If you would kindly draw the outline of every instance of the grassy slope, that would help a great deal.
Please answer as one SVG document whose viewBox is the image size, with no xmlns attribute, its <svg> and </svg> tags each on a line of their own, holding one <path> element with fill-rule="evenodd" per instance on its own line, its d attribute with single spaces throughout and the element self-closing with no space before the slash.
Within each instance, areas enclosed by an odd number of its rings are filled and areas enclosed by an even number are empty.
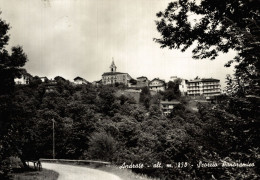
<svg viewBox="0 0 260 180">
<path fill-rule="evenodd" d="M 118 97 L 121 97 L 119 96 L 124 95 L 128 97 L 133 97 L 137 103 L 138 101 L 139 103 L 140 92 L 130 92 L 123 90 L 118 90 L 115 95 Z"/>
<path fill-rule="evenodd" d="M 114 94 L 118 97 L 121 97 L 119 96 L 124 95 L 128 97 L 133 97 L 137 103 L 139 102 L 140 94 L 140 92 L 132 90 L 119 90 Z M 155 95 L 156 93 L 155 91 L 151 91 L 151 95 Z"/>
</svg>

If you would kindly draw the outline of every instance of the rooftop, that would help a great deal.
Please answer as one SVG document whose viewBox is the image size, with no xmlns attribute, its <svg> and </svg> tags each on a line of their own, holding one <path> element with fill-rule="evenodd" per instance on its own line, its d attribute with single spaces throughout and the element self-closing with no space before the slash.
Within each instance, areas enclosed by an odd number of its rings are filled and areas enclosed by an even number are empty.
<svg viewBox="0 0 260 180">
<path fill-rule="evenodd" d="M 111 75 L 123 74 L 127 74 L 129 73 L 116 72 L 106 72 L 102 74 L 102 76 Z"/>
<path fill-rule="evenodd" d="M 175 104 L 174 105 L 180 104 L 180 102 L 176 100 L 172 100 L 174 101 L 163 101 L 159 102 L 162 104 L 169 105 Z"/>
<path fill-rule="evenodd" d="M 212 78 L 203 78 L 201 79 L 196 79 L 188 81 L 190 82 L 210 82 L 215 81 L 219 82 L 220 80 Z"/>
</svg>

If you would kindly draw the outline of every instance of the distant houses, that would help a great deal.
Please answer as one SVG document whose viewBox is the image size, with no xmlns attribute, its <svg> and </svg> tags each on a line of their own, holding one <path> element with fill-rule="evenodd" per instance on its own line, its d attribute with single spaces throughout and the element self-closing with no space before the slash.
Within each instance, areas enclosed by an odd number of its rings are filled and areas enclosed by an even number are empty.
<svg viewBox="0 0 260 180">
<path fill-rule="evenodd" d="M 168 83 L 163 80 L 159 78 L 155 78 L 150 80 L 145 76 L 141 76 L 134 79 L 127 73 L 121 72 L 117 72 L 117 68 L 115 64 L 114 59 L 109 67 L 111 71 L 102 73 L 102 79 L 91 83 L 87 81 L 87 80 L 83 78 L 78 76 L 74 78 L 72 84 L 77 85 L 82 85 L 91 84 L 96 87 L 102 85 L 110 85 L 123 84 L 130 89 L 141 91 L 142 87 L 149 87 L 150 91 L 157 92 L 164 91 L 167 89 Z M 196 78 L 192 80 L 183 79 L 176 76 L 171 76 L 169 80 L 179 84 L 179 90 L 182 96 L 187 96 L 193 99 L 203 99 L 211 101 L 221 94 L 220 80 L 213 78 Z M 42 82 L 46 84 L 46 88 L 47 86 L 46 92 L 50 92 L 54 90 L 57 82 L 62 81 L 67 81 L 62 77 L 58 76 L 53 79 L 55 80 L 50 80 L 46 77 L 39 77 Z M 32 76 L 24 70 L 19 78 L 14 79 L 15 84 L 19 85 L 20 84 L 24 85 L 28 85 Z"/>
</svg>

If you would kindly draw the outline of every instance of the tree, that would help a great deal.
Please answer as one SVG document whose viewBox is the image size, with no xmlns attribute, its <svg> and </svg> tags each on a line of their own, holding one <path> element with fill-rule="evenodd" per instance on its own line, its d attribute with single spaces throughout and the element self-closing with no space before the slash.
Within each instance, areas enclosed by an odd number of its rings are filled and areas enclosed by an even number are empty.
<svg viewBox="0 0 260 180">
<path fill-rule="evenodd" d="M 181 51 L 187 50 L 191 45 L 196 44 L 196 46 L 193 50 L 193 58 L 198 59 L 210 58 L 211 60 L 216 58 L 220 52 L 226 53 L 230 50 L 236 50 L 238 55 L 226 63 L 227 68 L 234 62 L 237 62 L 235 76 L 239 77 L 243 82 L 247 82 L 247 86 L 250 90 L 249 94 L 259 94 L 259 69 L 260 65 L 259 61 L 260 55 L 260 24 L 259 0 L 247 0 L 243 1 L 235 0 L 226 0 L 228 1 L 217 0 L 213 1 L 209 0 L 194 1 L 184 0 L 179 0 L 176 2 L 171 2 L 164 12 L 157 13 L 158 20 L 156 21 L 157 29 L 161 34 L 161 38 L 154 39 L 163 48 L 167 47 L 171 49 L 181 49 Z"/>
<path fill-rule="evenodd" d="M 14 154 L 21 155 L 20 150 L 16 143 L 13 142 L 15 135 L 13 134 L 17 132 L 15 124 L 18 120 L 14 112 L 16 112 L 16 107 L 13 102 L 14 94 L 14 78 L 21 76 L 22 68 L 25 64 L 27 60 L 27 57 L 23 51 L 22 47 L 18 46 L 11 48 L 11 54 L 6 50 L 5 46 L 7 45 L 9 38 L 8 31 L 10 28 L 8 24 L 0 18 L 0 80 L 1 78 L 0 85 L 0 137 L 1 141 L 0 148 L 0 179 L 5 178 L 8 171 L 7 166 L 8 168 L 8 157 Z M 4 164 L 1 163 L 4 162 Z"/>
<path fill-rule="evenodd" d="M 164 96 L 164 99 L 168 99 L 166 100 L 170 101 L 174 99 L 176 99 L 180 97 L 181 93 L 179 89 L 179 85 L 180 83 L 178 79 L 176 80 L 173 82 L 174 81 L 169 81 L 168 83 L 168 87 L 164 93 L 163 92 Z"/>
<path fill-rule="evenodd" d="M 105 132 L 96 132 L 91 135 L 89 143 L 89 147 L 88 151 L 91 157 L 91 158 L 101 160 L 110 161 L 113 159 L 113 155 L 114 155 L 116 151 L 116 147 L 117 143 L 112 136 L 108 134 Z"/>
<path fill-rule="evenodd" d="M 150 106 L 151 95 L 149 87 L 143 87 L 141 92 L 140 95 L 139 101 L 142 103 L 143 103 L 144 106 L 148 109 Z"/>
</svg>

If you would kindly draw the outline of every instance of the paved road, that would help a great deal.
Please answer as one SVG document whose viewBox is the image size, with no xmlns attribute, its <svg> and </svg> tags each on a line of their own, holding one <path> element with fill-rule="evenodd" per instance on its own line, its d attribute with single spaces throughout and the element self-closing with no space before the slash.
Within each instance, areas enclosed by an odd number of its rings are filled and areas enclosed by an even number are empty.
<svg viewBox="0 0 260 180">
<path fill-rule="evenodd" d="M 43 162 L 42 165 L 43 168 L 50 169 L 55 171 L 59 173 L 59 180 L 121 180 L 118 176 L 111 174 L 110 173 L 98 170 L 85 167 L 76 166 L 59 164 L 51 163 L 47 163 Z"/>
</svg>

